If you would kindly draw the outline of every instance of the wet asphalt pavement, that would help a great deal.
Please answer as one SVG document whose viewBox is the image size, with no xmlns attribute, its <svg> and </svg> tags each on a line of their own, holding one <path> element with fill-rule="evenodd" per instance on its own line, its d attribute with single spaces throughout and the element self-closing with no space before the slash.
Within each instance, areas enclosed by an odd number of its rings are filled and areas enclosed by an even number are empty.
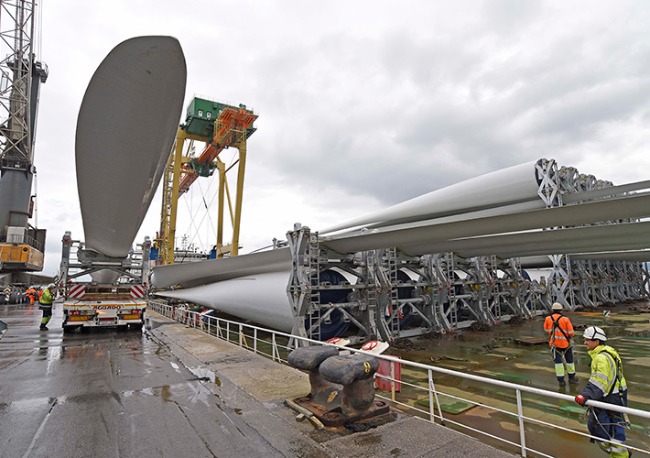
<svg viewBox="0 0 650 458">
<path fill-rule="evenodd" d="M 7 324 L 7 331 L 0 341 L 0 457 L 180 457 L 279 456 L 261 435 L 249 426 L 235 410 L 228 407 L 160 343 L 141 331 L 108 329 L 100 329 L 63 335 L 61 327 L 61 303 L 55 303 L 54 314 L 47 331 L 38 331 L 41 314 L 38 308 L 27 305 L 0 306 L 0 320 Z"/>
</svg>

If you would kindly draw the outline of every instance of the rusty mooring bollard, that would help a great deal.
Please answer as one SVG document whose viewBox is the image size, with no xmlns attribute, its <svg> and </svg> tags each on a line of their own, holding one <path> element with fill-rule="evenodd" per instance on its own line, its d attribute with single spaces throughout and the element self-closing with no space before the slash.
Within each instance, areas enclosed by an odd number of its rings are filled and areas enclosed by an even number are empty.
<svg viewBox="0 0 650 458">
<path fill-rule="evenodd" d="M 320 373 L 323 378 L 331 382 L 343 385 L 341 396 L 341 411 L 342 415 L 349 418 L 362 417 L 374 408 L 375 390 L 373 377 L 379 366 L 377 359 L 373 357 L 364 355 L 342 355 L 329 357 L 320 365 Z"/>
<path fill-rule="evenodd" d="M 339 406 L 340 402 L 340 393 L 342 389 L 341 385 L 329 382 L 320 375 L 319 368 L 322 362 L 331 357 L 338 355 L 338 348 L 327 346 L 311 346 L 309 347 L 302 347 L 294 350 L 289 354 L 288 359 L 289 364 L 293 367 L 304 370 L 309 370 L 310 392 L 308 396 L 299 399 L 302 404 L 309 404 L 317 406 L 321 411 L 329 411 Z"/>
</svg>

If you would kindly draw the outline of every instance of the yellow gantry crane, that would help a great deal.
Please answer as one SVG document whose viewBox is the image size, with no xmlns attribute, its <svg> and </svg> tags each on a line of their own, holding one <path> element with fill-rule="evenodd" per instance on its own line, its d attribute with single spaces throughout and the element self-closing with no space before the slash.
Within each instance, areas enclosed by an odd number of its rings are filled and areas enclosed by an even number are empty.
<svg viewBox="0 0 650 458">
<path fill-rule="evenodd" d="M 188 107 L 186 122 L 179 127 L 175 146 L 168 162 L 163 181 L 163 199 L 161 217 L 161 228 L 154 247 L 158 248 L 159 265 L 174 264 L 174 248 L 178 198 L 188 190 L 193 182 L 200 176 L 211 176 L 216 169 L 219 174 L 219 191 L 217 236 L 216 251 L 219 258 L 228 252 L 232 257 L 238 254 L 240 226 L 246 158 L 246 148 L 247 140 L 256 130 L 252 123 L 259 117 L 243 105 L 236 107 L 201 98 L 195 97 Z M 223 245 L 223 232 L 226 199 L 232 226 L 232 242 L 228 245 Z M 226 173 L 238 164 L 235 202 L 233 206 Z M 238 158 L 229 168 L 218 156 L 225 149 L 231 147 L 238 149 Z M 205 147 L 199 156 L 194 155 L 194 141 L 205 143 Z M 183 155 L 183 148 L 188 141 L 187 155 Z"/>
</svg>

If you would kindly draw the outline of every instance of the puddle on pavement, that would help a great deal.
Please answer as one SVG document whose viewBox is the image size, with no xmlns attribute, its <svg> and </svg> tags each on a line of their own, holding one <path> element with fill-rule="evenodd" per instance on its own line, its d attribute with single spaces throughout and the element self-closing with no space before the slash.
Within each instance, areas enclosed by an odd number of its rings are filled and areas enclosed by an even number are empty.
<svg viewBox="0 0 650 458">
<path fill-rule="evenodd" d="M 198 380 L 203 381 L 214 383 L 218 386 L 222 385 L 220 381 L 214 372 L 208 369 L 204 368 L 194 368 L 186 367 L 190 372 L 195 375 Z"/>
<path fill-rule="evenodd" d="M 628 385 L 630 407 L 650 411 L 650 386 L 647 382 L 650 376 L 650 314 L 631 310 L 625 305 L 607 308 L 611 313 L 609 319 L 603 315 L 603 309 L 566 313 L 577 329 L 574 350 L 579 384 L 558 388 L 551 354 L 547 341 L 540 345 L 523 345 L 516 343 L 515 339 L 544 337 L 543 324 L 545 316 L 536 317 L 518 324 L 502 324 L 487 331 L 460 331 L 433 339 L 421 337 L 411 339 L 411 350 L 392 348 L 386 353 L 420 363 L 575 396 L 586 384 L 590 374 L 590 359 L 582 338 L 582 330 L 589 325 L 596 325 L 604 329 L 608 337 L 608 343 L 620 353 Z M 519 443 L 517 418 L 451 397 L 439 395 L 438 400 L 444 416 L 472 427 Z M 437 389 L 456 397 L 464 398 L 510 412 L 516 412 L 516 391 L 470 380 L 434 373 L 434 382 Z M 527 421 L 526 438 L 528 446 L 553 456 L 590 456 L 599 452 L 586 438 Z M 525 415 L 537 420 L 586 432 L 585 409 L 572 402 L 557 400 L 532 394 L 522 393 Z M 396 400 L 429 412 L 429 394 L 415 387 L 427 387 L 427 374 L 402 367 L 402 393 L 396 393 Z M 627 433 L 629 443 L 650 450 L 649 420 L 632 418 L 634 425 Z M 508 448 L 502 443 L 489 440 L 492 445 L 517 453 L 520 449 Z M 438 404 L 434 398 L 434 413 L 438 416 Z M 483 442 L 487 437 L 479 433 L 478 438 Z M 391 396 L 385 391 L 377 391 L 380 395 Z M 469 435 L 466 428 L 459 429 Z"/>
</svg>

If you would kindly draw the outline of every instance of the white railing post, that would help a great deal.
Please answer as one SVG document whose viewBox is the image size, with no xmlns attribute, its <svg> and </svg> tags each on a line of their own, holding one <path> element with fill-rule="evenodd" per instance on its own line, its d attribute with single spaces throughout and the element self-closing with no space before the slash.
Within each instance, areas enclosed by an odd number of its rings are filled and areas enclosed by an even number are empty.
<svg viewBox="0 0 650 458">
<path fill-rule="evenodd" d="M 521 448 L 522 456 L 526 458 L 526 446 L 524 424 L 523 409 L 522 405 L 521 390 L 517 389 L 516 391 L 519 422 L 520 434 Z"/>
<path fill-rule="evenodd" d="M 440 418 L 442 424 L 444 425 L 444 419 L 442 414 L 441 405 L 439 401 L 438 395 L 433 378 L 432 370 L 428 368 L 429 395 L 430 409 L 430 421 L 434 422 L 435 415 L 434 412 L 434 396 L 435 398 L 435 404 L 437 404 Z"/>
<path fill-rule="evenodd" d="M 390 367 L 391 387 L 391 398 L 392 402 L 395 402 L 395 363 L 391 360 Z"/>
<path fill-rule="evenodd" d="M 272 335 L 272 360 L 275 361 L 275 356 L 277 345 L 276 340 L 276 336 L 275 331 Z"/>
</svg>

